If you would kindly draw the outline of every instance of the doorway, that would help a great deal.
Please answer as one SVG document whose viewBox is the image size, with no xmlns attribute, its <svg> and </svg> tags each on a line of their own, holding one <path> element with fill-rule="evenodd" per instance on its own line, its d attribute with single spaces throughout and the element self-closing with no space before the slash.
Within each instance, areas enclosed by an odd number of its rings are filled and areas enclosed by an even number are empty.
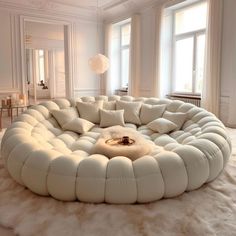
<svg viewBox="0 0 236 236">
<path fill-rule="evenodd" d="M 71 35 L 70 25 L 62 22 L 57 22 L 38 19 L 33 18 L 23 17 L 21 23 L 22 27 L 21 28 L 23 41 L 22 46 L 22 81 L 24 93 L 28 95 L 29 100 L 31 104 L 40 102 L 43 100 L 50 100 L 56 98 L 74 97 L 72 87 L 73 82 L 71 70 L 71 45 L 70 41 Z"/>
</svg>

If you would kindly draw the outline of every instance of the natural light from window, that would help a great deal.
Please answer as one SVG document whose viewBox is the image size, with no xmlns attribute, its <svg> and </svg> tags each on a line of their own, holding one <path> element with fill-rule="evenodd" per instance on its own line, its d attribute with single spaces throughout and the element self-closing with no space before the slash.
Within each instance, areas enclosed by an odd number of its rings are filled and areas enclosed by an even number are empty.
<svg viewBox="0 0 236 236">
<path fill-rule="evenodd" d="M 193 6 L 188 7 L 178 11 L 175 14 L 175 34 L 180 34 L 189 32 L 194 31 L 200 30 L 201 29 L 205 29 L 206 25 L 207 5 L 206 1 L 205 3 L 204 1 L 203 3 Z"/>
<path fill-rule="evenodd" d="M 44 83 L 45 79 L 44 64 L 44 50 L 38 50 L 39 66 L 39 81 L 37 82 L 43 81 Z"/>
<path fill-rule="evenodd" d="M 130 39 L 131 27 L 130 23 L 125 23 L 127 24 L 121 25 L 121 63 L 121 87 L 126 87 L 128 86 L 129 74 L 129 63 Z"/>
<path fill-rule="evenodd" d="M 196 94 L 200 94 L 202 90 L 203 77 L 204 71 L 205 47 L 206 22 L 207 16 L 207 2 L 202 2 L 175 11 L 174 14 L 174 46 L 173 69 L 173 87 L 172 92 L 179 93 Z"/>
</svg>

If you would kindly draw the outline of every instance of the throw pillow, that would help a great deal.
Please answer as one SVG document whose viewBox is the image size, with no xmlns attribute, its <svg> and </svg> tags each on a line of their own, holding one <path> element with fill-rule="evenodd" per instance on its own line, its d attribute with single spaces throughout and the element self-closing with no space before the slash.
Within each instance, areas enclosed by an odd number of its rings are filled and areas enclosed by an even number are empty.
<svg viewBox="0 0 236 236">
<path fill-rule="evenodd" d="M 140 119 L 142 124 L 147 124 L 152 121 L 158 118 L 162 117 L 163 114 L 165 110 L 166 106 L 167 105 L 156 105 L 142 104 L 140 115 Z"/>
<path fill-rule="evenodd" d="M 63 130 L 67 130 L 76 132 L 82 134 L 89 131 L 94 125 L 93 123 L 84 119 L 80 118 L 75 118 L 64 125 L 62 126 Z"/>
<path fill-rule="evenodd" d="M 110 110 L 116 110 L 116 101 L 110 101 L 108 102 L 104 102 L 103 105 L 103 109 Z"/>
<path fill-rule="evenodd" d="M 171 121 L 164 118 L 159 118 L 155 120 L 154 120 L 151 122 L 147 124 L 147 127 L 156 132 L 161 133 L 159 134 L 164 134 L 168 133 L 173 130 L 177 128 L 177 125 L 172 122 Z"/>
<path fill-rule="evenodd" d="M 118 125 L 123 126 L 125 125 L 124 120 L 124 110 L 116 110 L 114 111 L 110 110 L 106 110 L 100 109 L 100 114 L 101 118 L 100 127 L 108 127 Z"/>
<path fill-rule="evenodd" d="M 103 101 L 101 100 L 93 102 L 77 102 L 77 104 L 76 104 L 80 117 L 89 121 L 93 123 L 100 123 L 100 114 L 99 110 L 103 107 Z"/>
<path fill-rule="evenodd" d="M 124 110 L 124 119 L 126 123 L 130 123 L 140 125 L 141 123 L 139 116 L 140 110 L 142 103 L 140 102 L 130 102 L 120 101 L 116 101 L 116 110 Z"/>
<path fill-rule="evenodd" d="M 79 115 L 76 109 L 77 108 L 71 107 L 70 108 L 58 110 L 52 110 L 50 111 L 53 116 L 59 124 L 62 128 L 63 126 L 63 125 L 76 118 L 80 116 Z"/>
<path fill-rule="evenodd" d="M 186 113 L 178 112 L 173 112 L 165 111 L 163 115 L 163 119 L 164 118 L 171 121 L 178 126 L 177 127 L 175 130 L 177 130 L 181 129 L 181 128 L 183 125 L 187 117 L 187 114 Z"/>
</svg>

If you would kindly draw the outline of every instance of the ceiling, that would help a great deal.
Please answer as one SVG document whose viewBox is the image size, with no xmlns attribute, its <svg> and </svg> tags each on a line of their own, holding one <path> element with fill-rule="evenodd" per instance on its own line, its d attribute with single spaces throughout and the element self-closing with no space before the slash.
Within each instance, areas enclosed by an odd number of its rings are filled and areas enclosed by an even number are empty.
<svg viewBox="0 0 236 236">
<path fill-rule="evenodd" d="M 99 15 L 105 19 L 116 18 L 126 14 L 130 12 L 139 11 L 139 10 L 157 3 L 165 1 L 166 0 L 0 0 L 0 5 L 8 5 L 16 7 L 21 7 L 34 9 L 46 11 L 53 11 L 58 13 L 56 14 L 62 14 L 72 16 L 87 18 L 91 19 L 95 19 L 96 15 L 97 3 L 99 8 Z"/>
</svg>

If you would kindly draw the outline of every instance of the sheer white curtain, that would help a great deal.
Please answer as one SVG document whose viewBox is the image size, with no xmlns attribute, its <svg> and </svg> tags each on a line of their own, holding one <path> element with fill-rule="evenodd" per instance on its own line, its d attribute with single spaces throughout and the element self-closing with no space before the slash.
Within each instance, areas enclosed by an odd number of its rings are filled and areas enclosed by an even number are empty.
<svg viewBox="0 0 236 236">
<path fill-rule="evenodd" d="M 163 37 L 164 21 L 163 16 L 164 18 L 164 6 L 161 5 L 157 7 L 155 11 L 155 31 L 156 29 L 155 36 L 155 50 L 154 67 L 153 84 L 152 88 L 153 88 L 152 94 L 157 97 L 161 97 L 161 87 L 163 86 L 162 83 L 162 66 L 163 68 L 162 60 L 163 54 L 162 56 Z"/>
<path fill-rule="evenodd" d="M 221 44 L 222 22 L 223 0 L 208 0 L 208 19 L 207 28 L 206 47 L 205 72 L 203 84 L 202 99 L 201 104 L 202 102 L 202 107 L 213 113 L 217 116 L 219 116 L 220 96 L 220 79 L 221 57 Z"/>
<path fill-rule="evenodd" d="M 111 59 L 112 41 L 112 24 L 106 24 L 105 27 L 105 39 L 104 37 L 105 44 L 104 48 L 105 54 L 109 59 L 110 60 L 110 64 L 109 68 L 105 74 L 104 73 L 103 80 L 103 84 L 100 86 L 103 88 L 104 92 L 104 94 L 108 95 L 112 95 L 114 91 L 113 91 L 112 87 L 112 83 L 111 70 L 112 70 L 111 66 L 111 62 L 112 58 Z"/>
<path fill-rule="evenodd" d="M 140 70 L 140 63 L 141 57 L 140 59 L 141 41 L 141 30 L 140 32 L 141 25 L 140 27 L 141 22 L 140 15 L 136 14 L 131 17 L 131 28 L 130 47 L 130 57 L 129 74 L 128 93 L 129 95 L 134 96 L 138 96 L 139 94 Z"/>
</svg>

